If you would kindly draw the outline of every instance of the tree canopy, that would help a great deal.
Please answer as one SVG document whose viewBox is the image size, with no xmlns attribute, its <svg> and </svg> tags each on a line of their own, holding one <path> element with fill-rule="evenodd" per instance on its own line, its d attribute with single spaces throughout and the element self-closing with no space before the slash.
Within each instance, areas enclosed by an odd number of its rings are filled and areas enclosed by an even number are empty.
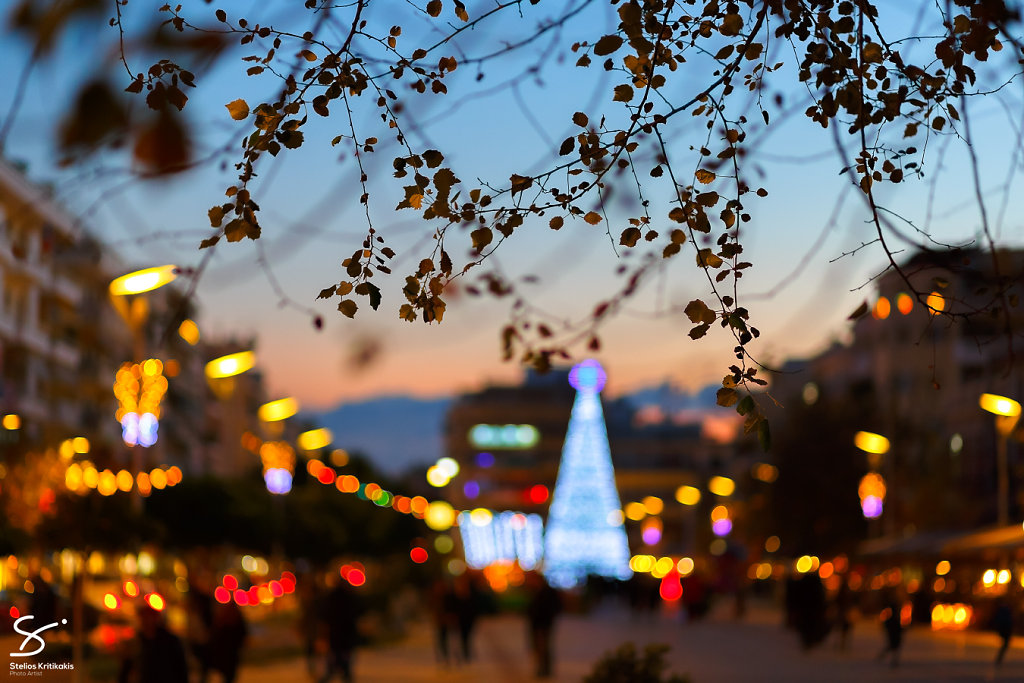
<svg viewBox="0 0 1024 683">
<path fill-rule="evenodd" d="M 1009 327 L 1011 298 L 999 287 L 984 310 L 931 307 L 929 293 L 900 270 L 902 249 L 947 250 L 971 243 L 994 252 L 1021 164 L 1021 17 L 1019 4 L 1006 0 L 887 3 L 876 0 L 573 0 L 569 2 L 428 0 L 407 2 L 305 0 L 304 5 L 239 7 L 215 2 L 154 6 L 130 0 L 23 0 L 10 15 L 14 27 L 32 42 L 34 59 L 44 59 L 67 34 L 103 20 L 114 54 L 84 75 L 59 133 L 59 147 L 69 164 L 108 154 L 130 155 L 136 176 L 162 177 L 209 164 L 233 164 L 232 183 L 210 188 L 209 233 L 196 244 L 202 250 L 225 249 L 277 229 L 261 212 L 258 178 L 273 161 L 312 146 L 337 148 L 341 165 L 356 165 L 366 229 L 335 272 L 325 272 L 319 298 L 336 300 L 339 313 L 350 318 L 380 308 L 411 322 L 442 322 L 450 291 L 507 299 L 511 314 L 500 334 L 503 355 L 543 368 L 581 348 L 600 349 L 600 329 L 652 276 L 666 267 L 691 268 L 707 295 L 673 303 L 670 312 L 690 321 L 689 337 L 698 341 L 716 324 L 729 332 L 736 360 L 723 379 L 718 403 L 735 408 L 768 441 L 763 413 L 751 391 L 764 384 L 751 345 L 760 335 L 756 312 L 744 301 L 741 279 L 755 264 L 744 255 L 745 237 L 755 231 L 783 237 L 786 227 L 759 221 L 759 206 L 787 177 L 761 171 L 757 148 L 780 122 L 802 119 L 804 128 L 828 131 L 835 149 L 833 171 L 848 179 L 873 234 L 856 249 L 875 250 L 881 270 L 896 269 L 919 304 L 951 319 L 980 314 L 1001 316 Z M 552 320 L 489 258 L 515 240 L 543 243 L 542 231 L 583 230 L 587 239 L 607 241 L 620 257 L 614 295 L 586 302 L 586 313 L 575 321 Z M 445 145 L 458 135 L 460 107 L 495 90 L 512 91 L 525 81 L 546 82 L 552 97 L 523 105 L 524 117 L 549 144 L 543 158 L 531 164 L 513 152 L 522 130 L 489 131 L 509 153 L 456 161 Z M 969 221 L 954 240 L 934 236 L 929 206 L 909 215 L 894 198 L 923 186 L 933 193 L 942 174 L 949 175 L 972 204 Z M 206 129 L 188 107 L 195 90 L 217 86 L 213 65 L 261 87 L 258 99 L 223 98 L 232 126 L 225 132 Z M 402 260 L 380 208 L 419 220 L 424 236 Z M 1005 140 L 1000 160 L 980 159 L 976 140 L 990 134 Z M 444 138 L 436 141 L 422 129 L 425 117 L 450 117 Z M 982 166 L 993 163 L 1006 175 L 995 190 L 982 180 Z M 390 276 L 404 283 L 398 301 L 386 300 L 380 283 Z M 226 140 L 201 157 L 195 150 L 215 132 Z M 1 145 L 13 110 L 0 131 Z"/>
</svg>

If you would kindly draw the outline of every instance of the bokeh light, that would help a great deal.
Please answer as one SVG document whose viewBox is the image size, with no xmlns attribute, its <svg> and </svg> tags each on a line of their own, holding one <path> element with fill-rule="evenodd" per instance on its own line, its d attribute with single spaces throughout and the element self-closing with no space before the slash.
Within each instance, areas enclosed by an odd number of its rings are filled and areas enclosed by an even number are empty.
<svg viewBox="0 0 1024 683">
<path fill-rule="evenodd" d="M 695 505 L 700 501 L 701 495 L 700 490 L 692 486 L 685 485 L 680 487 L 676 490 L 675 497 L 680 504 L 691 506 Z"/>
<path fill-rule="evenodd" d="M 716 476 L 711 478 L 708 484 L 708 490 L 715 495 L 722 497 L 727 497 L 733 495 L 735 488 L 735 483 L 732 479 L 722 476 Z"/>
</svg>

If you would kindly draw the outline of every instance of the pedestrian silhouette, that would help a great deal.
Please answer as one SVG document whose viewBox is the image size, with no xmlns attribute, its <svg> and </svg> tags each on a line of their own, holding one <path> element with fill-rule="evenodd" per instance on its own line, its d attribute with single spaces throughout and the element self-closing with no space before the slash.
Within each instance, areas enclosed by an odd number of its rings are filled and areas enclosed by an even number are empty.
<svg viewBox="0 0 1024 683">
<path fill-rule="evenodd" d="M 853 612 L 855 608 L 855 597 L 848 581 L 848 577 L 843 576 L 834 602 L 835 612 L 835 621 L 838 632 L 838 648 L 843 651 L 847 650 L 849 636 L 853 623 Z"/>
<path fill-rule="evenodd" d="M 452 590 L 453 597 L 452 601 L 458 627 L 462 660 L 468 663 L 472 658 L 472 634 L 479 615 L 481 596 L 471 577 L 464 573 L 455 578 Z"/>
<path fill-rule="evenodd" d="M 184 648 L 180 639 L 168 630 L 164 623 L 162 614 L 147 605 L 143 605 L 138 610 L 137 616 L 139 622 L 137 636 L 123 660 L 118 678 L 118 683 L 188 683 L 188 672 Z"/>
<path fill-rule="evenodd" d="M 993 618 L 993 625 L 996 632 L 999 636 L 1001 640 L 1001 645 L 996 655 L 995 664 L 997 667 L 1001 665 L 1006 652 L 1008 648 L 1013 634 L 1014 618 L 1012 603 L 1008 596 L 1004 596 L 998 601 Z"/>
<path fill-rule="evenodd" d="M 198 665 L 199 671 L 199 683 L 206 683 L 210 666 L 210 636 L 213 625 L 213 614 L 214 598 L 199 586 L 194 584 L 190 588 L 187 599 L 188 618 L 186 634 L 186 640 L 188 648 Z"/>
<path fill-rule="evenodd" d="M 897 667 L 899 663 L 899 654 L 902 643 L 903 629 L 901 618 L 901 601 L 894 591 L 885 596 L 885 606 L 881 613 L 881 619 L 886 638 L 886 645 L 877 658 L 882 661 L 887 656 L 891 657 L 890 662 L 892 667 Z"/>
<path fill-rule="evenodd" d="M 248 630 L 241 611 L 233 601 L 223 604 L 217 604 L 214 609 L 209 644 L 209 654 L 208 661 L 210 669 L 220 673 L 225 683 L 235 683 L 241 658 L 241 652 L 248 634 Z"/>
<path fill-rule="evenodd" d="M 297 584 L 297 589 L 299 608 L 298 632 L 302 641 L 307 671 L 311 678 L 316 678 L 316 672 L 319 671 L 318 662 L 317 642 L 320 617 L 322 593 L 317 576 L 313 571 L 301 576 Z"/>
<path fill-rule="evenodd" d="M 544 679 L 553 675 L 553 653 L 552 644 L 555 620 L 562 608 L 562 599 L 560 593 L 552 587 L 539 575 L 531 574 L 530 579 L 531 593 L 527 607 L 530 643 L 534 659 L 536 676 Z"/>
<path fill-rule="evenodd" d="M 807 650 L 821 643 L 826 637 L 831 627 L 827 618 L 827 605 L 824 587 L 817 572 L 807 572 L 790 578 L 786 588 L 787 622 L 798 632 L 803 649 Z"/>
<path fill-rule="evenodd" d="M 50 584 L 39 574 L 33 574 L 31 578 L 33 589 L 30 600 L 29 614 L 33 615 L 37 624 L 48 624 L 57 621 L 57 597 Z"/>
<path fill-rule="evenodd" d="M 327 683 L 337 675 L 347 683 L 353 682 L 352 662 L 354 651 L 359 642 L 358 622 L 364 610 L 362 598 L 346 581 L 338 581 L 325 598 L 322 620 L 326 626 L 329 651 L 326 671 L 320 683 Z"/>
<path fill-rule="evenodd" d="M 455 596 L 451 583 L 442 578 L 433 584 L 429 598 L 431 612 L 435 630 L 435 643 L 437 660 L 447 666 L 450 662 L 449 636 L 458 628 L 458 616 Z"/>
</svg>

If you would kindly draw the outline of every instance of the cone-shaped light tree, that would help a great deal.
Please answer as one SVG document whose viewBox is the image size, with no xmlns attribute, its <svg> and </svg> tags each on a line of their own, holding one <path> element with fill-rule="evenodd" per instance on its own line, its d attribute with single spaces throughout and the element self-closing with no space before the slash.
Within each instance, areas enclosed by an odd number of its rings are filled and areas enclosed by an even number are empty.
<svg viewBox="0 0 1024 683">
<path fill-rule="evenodd" d="M 631 575 L 628 546 L 599 394 L 606 381 L 606 373 L 597 361 L 585 360 L 571 370 L 568 381 L 577 391 L 571 415 L 548 519 L 545 540 L 544 575 L 553 586 L 566 588 L 576 585 L 592 575 L 625 580 Z"/>
</svg>

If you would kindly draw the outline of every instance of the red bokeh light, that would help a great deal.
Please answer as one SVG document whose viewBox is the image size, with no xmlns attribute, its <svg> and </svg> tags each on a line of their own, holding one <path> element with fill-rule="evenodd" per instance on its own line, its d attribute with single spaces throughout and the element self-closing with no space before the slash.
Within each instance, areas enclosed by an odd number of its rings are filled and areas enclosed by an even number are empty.
<svg viewBox="0 0 1024 683">
<path fill-rule="evenodd" d="M 321 483 L 326 485 L 334 482 L 336 475 L 334 470 L 329 467 L 324 467 L 317 473 L 317 478 Z"/>
<path fill-rule="evenodd" d="M 428 553 L 424 548 L 420 547 L 414 547 L 410 552 L 410 557 L 412 561 L 418 564 L 424 563 L 428 558 Z"/>
<path fill-rule="evenodd" d="M 233 594 L 234 600 L 239 606 L 244 606 L 249 604 L 248 595 L 246 591 L 242 590 L 235 590 Z"/>
<path fill-rule="evenodd" d="M 281 582 L 276 580 L 272 580 L 269 584 L 269 589 L 271 593 L 274 597 L 281 597 L 284 593 L 284 589 Z"/>
<path fill-rule="evenodd" d="M 15 606 L 11 606 L 9 612 L 9 614 L 12 619 L 18 619 L 20 616 L 20 610 Z"/>
<path fill-rule="evenodd" d="M 229 574 L 224 576 L 223 581 L 223 585 L 227 590 L 232 591 L 236 590 L 238 587 L 238 583 L 237 578 Z"/>
<path fill-rule="evenodd" d="M 365 584 L 365 573 L 358 569 L 352 568 L 348 573 L 347 577 L 346 577 L 350 584 L 354 586 L 360 586 Z"/>
<path fill-rule="evenodd" d="M 535 504 L 540 504 L 548 500 L 549 495 L 549 491 L 547 487 L 543 485 L 537 484 L 530 488 L 528 496 L 530 501 Z"/>
<path fill-rule="evenodd" d="M 282 577 L 280 583 L 285 593 L 289 594 L 293 592 L 295 588 L 295 583 L 294 579 L 290 579 L 287 577 Z"/>
<path fill-rule="evenodd" d="M 230 591 L 224 586 L 220 586 L 215 589 L 214 593 L 214 597 L 216 601 L 222 604 L 225 604 L 230 601 L 231 597 Z"/>
<path fill-rule="evenodd" d="M 123 587 L 123 591 L 125 595 L 129 597 L 133 597 L 137 596 L 139 592 L 138 585 L 133 581 L 129 580 L 124 582 Z"/>
<path fill-rule="evenodd" d="M 673 570 L 663 577 L 660 585 L 659 592 L 662 599 L 666 601 L 675 601 L 681 598 L 683 591 L 678 573 Z"/>
<path fill-rule="evenodd" d="M 50 512 L 55 501 L 55 494 L 53 490 L 48 487 L 41 492 L 38 504 L 38 508 L 40 511 L 45 513 Z"/>
<path fill-rule="evenodd" d="M 260 601 L 258 591 L 258 587 L 254 586 L 249 589 L 248 594 L 248 598 L 249 604 L 254 605 L 258 604 Z"/>
</svg>

